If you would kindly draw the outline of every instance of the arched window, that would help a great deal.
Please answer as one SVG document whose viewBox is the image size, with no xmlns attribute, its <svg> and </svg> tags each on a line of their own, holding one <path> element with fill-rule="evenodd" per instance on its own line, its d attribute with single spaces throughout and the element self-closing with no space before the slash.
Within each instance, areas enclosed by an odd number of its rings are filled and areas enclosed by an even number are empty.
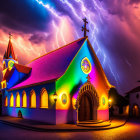
<svg viewBox="0 0 140 140">
<path fill-rule="evenodd" d="M 14 105 L 14 98 L 13 94 L 11 94 L 10 99 L 10 107 L 13 107 Z"/>
<path fill-rule="evenodd" d="M 30 94 L 30 107 L 32 108 L 36 108 L 36 94 L 34 90 L 32 90 Z"/>
<path fill-rule="evenodd" d="M 20 97 L 19 92 L 17 92 L 16 97 L 16 107 L 20 107 Z"/>
<path fill-rule="evenodd" d="M 48 108 L 48 94 L 46 90 L 47 89 L 42 89 L 41 94 L 41 101 L 40 99 L 41 102 L 40 107 L 43 108 Z"/>
<path fill-rule="evenodd" d="M 4 102 L 6 108 L 8 105 L 8 99 L 6 95 L 5 100 L 5 104 Z"/>
<path fill-rule="evenodd" d="M 22 96 L 22 107 L 27 107 L 27 96 L 25 91 L 23 91 Z"/>
</svg>

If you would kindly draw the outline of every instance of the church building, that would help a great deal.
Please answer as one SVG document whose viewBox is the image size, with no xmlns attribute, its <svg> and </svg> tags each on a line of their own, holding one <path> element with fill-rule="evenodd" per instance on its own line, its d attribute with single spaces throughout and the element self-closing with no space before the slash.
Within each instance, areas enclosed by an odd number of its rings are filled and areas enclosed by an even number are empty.
<svg viewBox="0 0 140 140">
<path fill-rule="evenodd" d="M 3 78 L 1 82 L 2 92 L 2 114 L 17 117 L 22 117 L 25 119 L 37 120 L 38 121 L 45 122 L 49 124 L 78 123 L 79 121 L 92 120 L 109 120 L 108 92 L 112 86 L 109 82 L 97 57 L 87 37 L 83 37 L 73 42 L 46 54 L 35 59 L 31 62 L 26 65 L 19 64 L 14 52 L 11 39 L 10 37 L 7 50 L 5 53 L 3 59 Z"/>
</svg>

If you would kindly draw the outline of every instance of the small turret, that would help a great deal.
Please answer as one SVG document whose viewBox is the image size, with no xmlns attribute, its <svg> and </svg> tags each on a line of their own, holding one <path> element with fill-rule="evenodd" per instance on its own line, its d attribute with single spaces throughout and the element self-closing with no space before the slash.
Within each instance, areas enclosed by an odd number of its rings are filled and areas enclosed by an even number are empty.
<svg viewBox="0 0 140 140">
<path fill-rule="evenodd" d="M 4 78 L 6 73 L 9 72 L 10 72 L 14 65 L 14 63 L 18 63 L 17 59 L 14 52 L 13 46 L 11 40 L 12 35 L 10 33 L 9 36 L 9 41 L 7 49 L 7 51 L 5 51 L 3 58 L 3 69 L 2 74 L 3 72 L 3 78 Z M 1 83 L 3 88 L 6 88 L 6 81 L 2 81 Z"/>
</svg>

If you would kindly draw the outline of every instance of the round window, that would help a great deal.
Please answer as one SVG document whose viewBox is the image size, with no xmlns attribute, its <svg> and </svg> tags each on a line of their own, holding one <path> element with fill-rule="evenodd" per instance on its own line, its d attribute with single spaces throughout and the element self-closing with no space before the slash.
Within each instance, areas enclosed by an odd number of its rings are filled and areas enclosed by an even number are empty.
<svg viewBox="0 0 140 140">
<path fill-rule="evenodd" d="M 105 97 L 102 97 L 102 104 L 105 105 Z"/>
<path fill-rule="evenodd" d="M 62 103 L 65 104 L 67 103 L 67 96 L 68 95 L 64 94 L 62 96 Z"/>
<path fill-rule="evenodd" d="M 91 71 L 91 67 L 92 69 L 91 64 L 88 58 L 86 57 L 82 59 L 81 64 L 81 68 L 82 70 L 85 74 L 89 74 Z"/>
</svg>

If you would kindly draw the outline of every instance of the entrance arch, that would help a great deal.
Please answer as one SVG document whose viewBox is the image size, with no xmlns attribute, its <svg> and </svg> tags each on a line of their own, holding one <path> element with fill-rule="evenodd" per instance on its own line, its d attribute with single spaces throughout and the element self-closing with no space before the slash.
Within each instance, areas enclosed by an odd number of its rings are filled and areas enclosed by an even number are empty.
<svg viewBox="0 0 140 140">
<path fill-rule="evenodd" d="M 139 117 L 139 109 L 138 105 L 134 105 L 132 110 L 133 116 L 134 117 Z"/>
<path fill-rule="evenodd" d="M 87 82 L 80 88 L 77 99 L 76 104 L 77 108 L 76 106 L 77 110 L 77 121 L 95 120 L 97 120 L 97 109 L 99 105 L 99 98 L 95 89 L 93 85 L 88 81 L 89 82 Z"/>
</svg>

